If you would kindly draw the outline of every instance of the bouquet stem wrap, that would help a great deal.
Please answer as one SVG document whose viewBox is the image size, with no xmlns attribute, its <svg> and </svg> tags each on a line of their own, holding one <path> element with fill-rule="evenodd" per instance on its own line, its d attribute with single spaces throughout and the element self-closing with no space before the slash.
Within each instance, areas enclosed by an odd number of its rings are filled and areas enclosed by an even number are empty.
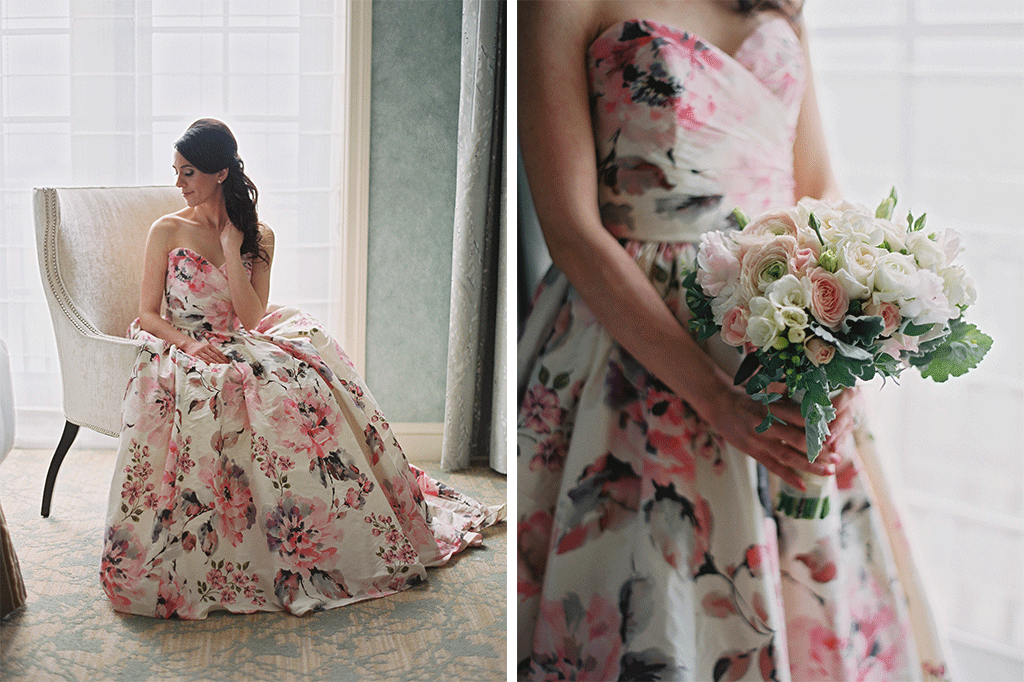
<svg viewBox="0 0 1024 682">
<path fill-rule="evenodd" d="M 805 472 L 799 472 L 805 484 L 807 490 L 802 491 L 786 482 L 781 481 L 775 503 L 776 512 L 795 519 L 825 519 L 831 511 L 831 496 L 836 490 L 835 476 L 821 476 Z"/>
</svg>

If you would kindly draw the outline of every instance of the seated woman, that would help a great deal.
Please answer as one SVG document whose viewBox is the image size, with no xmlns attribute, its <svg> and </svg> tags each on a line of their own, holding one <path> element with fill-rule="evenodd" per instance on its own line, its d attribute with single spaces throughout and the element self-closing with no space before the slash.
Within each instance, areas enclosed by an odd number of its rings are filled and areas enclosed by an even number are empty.
<svg viewBox="0 0 1024 682">
<path fill-rule="evenodd" d="M 409 464 L 371 394 L 345 354 L 312 317 L 290 307 L 267 311 L 274 233 L 257 219 L 257 189 L 245 174 L 232 132 L 220 121 L 201 118 L 175 144 L 174 167 L 187 207 L 154 222 L 146 246 L 139 315 L 129 334 L 144 343 L 126 391 L 118 461 L 111 491 L 101 570 L 102 586 L 118 611 L 165 618 L 201 619 L 218 608 L 241 613 L 284 610 L 297 615 L 401 591 L 425 580 L 425 567 L 443 564 L 452 554 L 481 541 L 478 531 L 503 519 L 504 506 L 485 506 L 433 480 Z"/>
</svg>

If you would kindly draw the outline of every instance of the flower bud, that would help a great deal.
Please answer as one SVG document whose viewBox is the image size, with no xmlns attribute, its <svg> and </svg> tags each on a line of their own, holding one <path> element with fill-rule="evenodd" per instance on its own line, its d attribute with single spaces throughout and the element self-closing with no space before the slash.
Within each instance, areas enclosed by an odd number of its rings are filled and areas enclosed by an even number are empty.
<svg viewBox="0 0 1024 682">
<path fill-rule="evenodd" d="M 838 255 L 832 249 L 825 249 L 821 254 L 818 260 L 818 265 L 829 273 L 835 273 L 838 268 Z"/>
</svg>

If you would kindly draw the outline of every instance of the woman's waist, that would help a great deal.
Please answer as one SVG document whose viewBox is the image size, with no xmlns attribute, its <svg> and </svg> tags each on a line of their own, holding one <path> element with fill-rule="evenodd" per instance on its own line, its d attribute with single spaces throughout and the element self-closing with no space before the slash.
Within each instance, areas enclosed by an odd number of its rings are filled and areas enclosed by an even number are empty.
<svg viewBox="0 0 1024 682">
<path fill-rule="evenodd" d="M 684 182 L 666 183 L 656 186 L 639 187 L 620 184 L 599 184 L 598 195 L 602 223 L 615 237 L 658 242 L 698 241 L 704 232 L 731 228 L 737 226 L 733 211 L 739 209 L 753 217 L 771 208 L 793 204 L 794 184 L 791 172 L 762 168 L 756 176 L 742 173 L 719 173 L 715 174 L 692 172 L 693 177 Z"/>
</svg>

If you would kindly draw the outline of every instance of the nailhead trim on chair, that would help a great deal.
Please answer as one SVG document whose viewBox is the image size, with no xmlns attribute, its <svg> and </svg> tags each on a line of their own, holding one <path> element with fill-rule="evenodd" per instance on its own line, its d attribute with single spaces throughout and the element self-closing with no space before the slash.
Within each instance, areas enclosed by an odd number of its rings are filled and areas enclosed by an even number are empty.
<svg viewBox="0 0 1024 682">
<path fill-rule="evenodd" d="M 58 274 L 57 250 L 56 245 L 57 231 L 60 221 L 60 210 L 56 188 L 42 188 L 46 221 L 46 227 L 43 240 L 45 269 L 50 292 L 52 292 L 57 303 L 68 319 L 82 334 L 92 336 L 107 336 L 78 314 L 64 285 Z"/>
</svg>

